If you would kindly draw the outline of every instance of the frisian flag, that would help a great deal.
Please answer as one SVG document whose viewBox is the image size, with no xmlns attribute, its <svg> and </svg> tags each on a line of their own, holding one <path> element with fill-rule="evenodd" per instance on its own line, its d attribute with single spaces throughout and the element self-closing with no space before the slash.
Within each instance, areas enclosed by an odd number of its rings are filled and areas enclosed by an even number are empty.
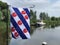
<svg viewBox="0 0 60 45">
<path fill-rule="evenodd" d="M 13 38 L 18 39 L 16 38 L 26 39 L 30 39 L 30 13 L 28 8 L 21 8 L 12 7 L 8 8 L 10 9 L 10 27 L 12 35 Z"/>
</svg>

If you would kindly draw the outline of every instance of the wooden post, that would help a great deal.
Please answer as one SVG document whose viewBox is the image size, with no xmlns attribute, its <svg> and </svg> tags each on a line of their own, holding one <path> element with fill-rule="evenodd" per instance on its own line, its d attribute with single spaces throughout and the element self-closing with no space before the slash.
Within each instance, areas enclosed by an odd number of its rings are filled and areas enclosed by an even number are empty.
<svg viewBox="0 0 60 45">
<path fill-rule="evenodd" d="M 6 45 L 8 45 L 8 17 L 9 19 L 8 12 L 8 4 L 7 7 L 7 17 L 6 21 L 7 19 L 6 24 Z"/>
</svg>

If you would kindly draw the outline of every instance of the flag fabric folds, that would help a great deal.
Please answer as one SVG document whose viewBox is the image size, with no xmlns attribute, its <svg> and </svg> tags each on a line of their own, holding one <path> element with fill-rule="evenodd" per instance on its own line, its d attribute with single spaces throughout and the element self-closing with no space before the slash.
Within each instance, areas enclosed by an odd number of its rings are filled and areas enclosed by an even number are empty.
<svg viewBox="0 0 60 45">
<path fill-rule="evenodd" d="M 29 39 L 30 37 L 30 13 L 28 8 L 22 8 L 10 7 L 10 27 L 12 35 L 13 38 L 17 39 L 18 38 L 25 39 Z"/>
</svg>

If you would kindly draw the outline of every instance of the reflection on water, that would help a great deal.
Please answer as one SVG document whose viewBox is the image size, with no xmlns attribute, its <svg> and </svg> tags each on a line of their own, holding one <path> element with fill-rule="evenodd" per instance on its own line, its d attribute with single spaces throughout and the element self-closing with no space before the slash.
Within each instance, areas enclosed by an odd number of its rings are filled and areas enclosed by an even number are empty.
<svg viewBox="0 0 60 45">
<path fill-rule="evenodd" d="M 43 26 L 41 27 L 37 27 L 39 28 L 33 27 L 31 29 L 31 39 L 26 40 L 18 39 L 11 39 L 10 44 L 11 45 L 42 45 L 42 42 L 46 41 L 48 44 L 49 45 L 60 45 L 60 26 L 52 28 L 51 27 L 50 25 L 48 29 L 47 27 L 49 26 L 45 27 L 47 26 Z"/>
</svg>

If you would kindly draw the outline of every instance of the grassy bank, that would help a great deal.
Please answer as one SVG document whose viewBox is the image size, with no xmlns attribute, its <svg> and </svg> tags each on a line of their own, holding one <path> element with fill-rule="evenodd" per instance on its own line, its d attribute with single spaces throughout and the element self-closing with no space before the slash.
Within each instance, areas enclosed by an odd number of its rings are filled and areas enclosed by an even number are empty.
<svg viewBox="0 0 60 45">
<path fill-rule="evenodd" d="M 47 24 L 45 25 L 56 25 L 56 26 L 60 25 L 60 20 L 56 21 L 55 19 L 55 21 L 49 20 L 45 20 L 43 21 Z"/>
</svg>

